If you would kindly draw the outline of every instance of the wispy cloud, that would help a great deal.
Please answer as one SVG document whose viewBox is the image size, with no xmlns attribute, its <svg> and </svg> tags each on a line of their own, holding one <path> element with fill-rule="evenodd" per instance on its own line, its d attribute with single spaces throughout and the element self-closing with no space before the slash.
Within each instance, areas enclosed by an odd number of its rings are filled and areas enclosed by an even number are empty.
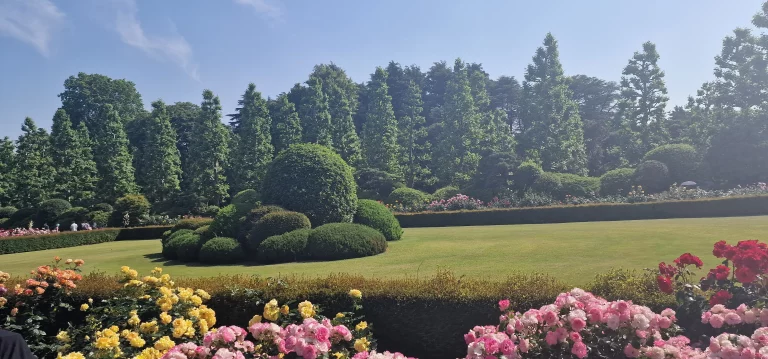
<svg viewBox="0 0 768 359">
<path fill-rule="evenodd" d="M 124 43 L 137 48 L 156 59 L 174 62 L 184 70 L 194 80 L 199 81 L 198 66 L 194 62 L 192 49 L 190 45 L 183 36 L 179 35 L 174 28 L 172 35 L 166 36 L 150 35 L 145 32 L 137 18 L 138 9 L 134 0 L 119 1 L 116 25 L 116 29 Z"/>
<path fill-rule="evenodd" d="M 275 20 L 280 18 L 282 14 L 280 8 L 267 2 L 267 0 L 234 0 L 234 2 L 241 5 L 250 7 L 258 14 L 263 14 L 268 16 Z"/>
<path fill-rule="evenodd" d="M 35 47 L 42 55 L 49 56 L 49 47 L 51 40 L 51 32 L 64 21 L 65 15 L 50 0 L 4 0 L 0 2 L 0 35 L 12 37 L 29 44 Z"/>
</svg>

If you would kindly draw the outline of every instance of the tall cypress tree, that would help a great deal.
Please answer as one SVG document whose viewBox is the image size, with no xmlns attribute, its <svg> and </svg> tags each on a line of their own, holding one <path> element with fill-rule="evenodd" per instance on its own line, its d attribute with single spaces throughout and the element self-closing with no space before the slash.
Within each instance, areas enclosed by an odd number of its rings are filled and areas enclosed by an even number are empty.
<svg viewBox="0 0 768 359">
<path fill-rule="evenodd" d="M 491 108 L 491 100 L 487 88 L 492 82 L 489 77 L 480 64 L 470 64 L 467 70 L 473 99 L 480 119 L 479 128 L 479 153 L 484 156 L 488 156 L 492 153 L 509 153 L 514 150 L 515 142 L 507 121 L 507 114 L 504 110 Z"/>
<path fill-rule="evenodd" d="M 230 174 L 231 191 L 235 193 L 247 189 L 259 189 L 267 166 L 271 161 L 274 150 L 271 141 L 271 120 L 266 101 L 262 97 L 261 93 L 256 90 L 256 85 L 251 82 L 239 102 L 240 106 L 237 110 L 237 114 L 231 115 L 235 147 L 230 156 L 231 161 Z"/>
<path fill-rule="evenodd" d="M 466 67 L 461 59 L 456 59 L 452 76 L 447 86 L 443 111 L 444 126 L 438 134 L 439 138 L 433 153 L 434 165 L 436 174 L 442 183 L 447 184 L 464 185 L 469 181 L 476 170 L 479 160 L 480 121 L 474 101 Z"/>
<path fill-rule="evenodd" d="M 316 77 L 312 77 L 307 81 L 308 87 L 303 91 L 304 95 L 301 102 L 299 113 L 303 132 L 302 136 L 304 142 L 321 144 L 325 146 L 332 147 L 332 133 L 331 118 L 327 99 L 322 90 L 322 80 Z"/>
<path fill-rule="evenodd" d="M 140 182 L 142 191 L 152 203 L 161 203 L 169 200 L 179 193 L 182 171 L 179 151 L 176 145 L 177 141 L 177 135 L 171 124 L 164 101 L 158 100 L 152 103 L 152 112 L 147 121 L 147 139 L 141 163 L 142 168 Z"/>
<path fill-rule="evenodd" d="M 50 138 L 47 132 L 43 128 L 38 128 L 32 119 L 27 117 L 22 126 L 22 133 L 17 142 L 17 151 L 14 162 L 13 175 L 15 186 L 17 204 L 22 207 L 33 207 L 45 200 L 52 198 L 54 191 L 55 170 L 52 162 Z"/>
<path fill-rule="evenodd" d="M 194 127 L 196 135 L 190 144 L 190 152 L 196 155 L 191 158 L 190 169 L 191 186 L 190 193 L 195 194 L 202 203 L 218 205 L 228 197 L 228 187 L 225 171 L 229 154 L 228 147 L 228 135 L 226 127 L 221 123 L 221 107 L 219 98 L 209 90 L 204 90 L 200 115 Z"/>
<path fill-rule="evenodd" d="M 78 131 L 74 129 L 68 115 L 63 109 L 59 109 L 54 116 L 51 134 L 52 151 L 51 152 L 53 164 L 56 169 L 55 186 L 56 197 L 68 200 L 70 202 L 86 203 L 94 197 L 97 180 L 96 165 L 94 161 L 87 128 L 84 122 L 80 123 Z"/>
<path fill-rule="evenodd" d="M 112 202 L 124 195 L 138 192 L 135 180 L 135 170 L 132 163 L 133 158 L 129 150 L 129 142 L 119 115 L 111 104 L 103 105 L 101 118 L 94 126 L 94 137 L 95 141 L 94 156 L 99 177 L 97 185 L 97 199 Z"/>
<path fill-rule="evenodd" d="M 556 172 L 565 172 L 585 175 L 587 163 L 582 124 L 578 111 L 578 106 L 573 100 L 559 58 L 557 42 L 550 32 L 544 40 L 544 46 L 538 49 L 526 71 L 523 89 L 524 107 L 520 124 L 522 132 L 520 142 L 523 152 L 528 159 L 540 161 L 544 170 Z"/>
<path fill-rule="evenodd" d="M 277 99 L 269 103 L 269 112 L 272 120 L 271 129 L 271 137 L 275 155 L 286 149 L 292 145 L 297 143 L 301 143 L 302 137 L 302 131 L 298 113 L 297 114 L 295 104 L 289 101 L 286 93 L 278 95 Z"/>
<path fill-rule="evenodd" d="M 176 133 L 177 139 L 176 145 L 179 151 L 182 171 L 182 176 L 181 187 L 182 191 L 187 191 L 191 183 L 187 175 L 191 171 L 189 170 L 190 154 L 190 144 L 194 135 L 194 125 L 200 114 L 200 107 L 196 104 L 188 102 L 177 102 L 166 107 L 166 111 L 169 117 L 173 128 Z"/>
<path fill-rule="evenodd" d="M 14 187 L 15 183 L 13 167 L 14 167 L 15 147 L 13 141 L 6 136 L 0 142 L 0 206 L 7 206 L 14 200 L 16 193 L 15 195 Z"/>
<path fill-rule="evenodd" d="M 398 134 L 397 127 L 397 122 L 393 112 L 391 99 L 386 82 L 387 74 L 383 68 L 378 66 L 367 86 L 368 92 L 367 96 L 368 102 L 368 107 L 365 112 L 367 117 L 363 129 L 363 149 L 367 166 L 399 176 L 401 172 L 398 165 L 399 148 L 397 138 Z"/>
<path fill-rule="evenodd" d="M 399 156 L 399 165 L 403 172 L 405 184 L 409 187 L 414 187 L 417 183 L 422 184 L 429 178 L 430 172 L 427 166 L 430 158 L 429 151 L 429 144 L 426 138 L 427 134 L 424 117 L 422 116 L 423 106 L 420 87 L 412 80 L 409 80 L 407 89 L 402 99 L 402 107 L 401 116 L 397 117 L 398 135 L 398 142 L 401 152 Z"/>
<path fill-rule="evenodd" d="M 332 122 L 332 141 L 334 149 L 346 162 L 353 166 L 358 166 L 362 159 L 360 145 L 360 140 L 355 129 L 349 96 L 343 92 L 341 88 L 335 83 L 331 83 L 328 88 L 329 98 L 329 106 L 332 110 L 331 114 Z"/>
</svg>

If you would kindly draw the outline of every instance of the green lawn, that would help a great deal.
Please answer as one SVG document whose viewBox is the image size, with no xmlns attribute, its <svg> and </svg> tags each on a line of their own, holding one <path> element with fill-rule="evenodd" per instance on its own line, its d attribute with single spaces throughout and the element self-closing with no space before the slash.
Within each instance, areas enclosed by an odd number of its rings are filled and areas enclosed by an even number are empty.
<svg viewBox="0 0 768 359">
<path fill-rule="evenodd" d="M 56 255 L 66 258 L 83 258 L 86 262 L 85 271 L 118 272 L 121 265 L 128 265 L 146 274 L 153 266 L 164 266 L 167 273 L 176 276 L 214 276 L 220 274 L 256 274 L 264 276 L 290 275 L 294 274 L 314 276 L 332 273 L 352 273 L 378 277 L 429 276 L 441 269 L 453 270 L 457 274 L 501 279 L 513 271 L 529 272 L 533 271 L 544 272 L 575 285 L 581 285 L 591 280 L 596 273 L 612 268 L 638 268 L 655 267 L 659 261 L 671 261 L 682 252 L 690 252 L 701 256 L 707 266 L 714 266 L 716 260 L 711 255 L 712 244 L 720 239 L 734 243 L 739 240 L 750 239 L 768 240 L 768 216 L 748 217 L 550 224 L 406 229 L 404 237 L 400 242 L 390 242 L 387 252 L 377 256 L 343 261 L 285 264 L 264 266 L 256 265 L 210 266 L 188 265 L 163 260 L 159 254 L 161 247 L 160 241 L 124 241 L 77 247 L 6 255 L 0 255 L 0 270 L 22 275 Z"/>
</svg>

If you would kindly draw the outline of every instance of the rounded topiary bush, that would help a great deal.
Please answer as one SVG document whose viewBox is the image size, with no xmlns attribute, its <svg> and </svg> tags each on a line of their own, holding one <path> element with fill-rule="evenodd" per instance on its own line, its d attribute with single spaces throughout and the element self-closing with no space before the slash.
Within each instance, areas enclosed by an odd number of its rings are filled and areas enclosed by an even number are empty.
<svg viewBox="0 0 768 359">
<path fill-rule="evenodd" d="M 243 214 L 248 213 L 248 211 L 256 207 L 260 201 L 260 195 L 256 190 L 252 189 L 248 189 L 238 192 L 232 199 L 231 204 L 235 205 L 239 213 Z"/>
<path fill-rule="evenodd" d="M 378 231 L 374 229 L 360 224 L 344 223 L 331 223 L 315 228 L 309 236 L 307 241 L 306 254 L 306 258 L 317 260 L 335 260 L 370 256 L 386 252 L 387 244 L 385 237 Z"/>
<path fill-rule="evenodd" d="M 176 252 L 176 258 L 181 261 L 186 262 L 190 262 L 197 261 L 199 252 L 203 243 L 199 235 L 192 233 L 179 236 L 174 238 L 174 245 Z"/>
<path fill-rule="evenodd" d="M 71 223 L 75 223 L 79 224 L 85 221 L 89 220 L 88 215 L 88 210 L 83 207 L 72 207 L 64 212 L 58 217 L 57 222 L 58 223 L 65 228 L 69 228 Z"/>
<path fill-rule="evenodd" d="M 634 184 L 635 170 L 630 168 L 618 168 L 607 172 L 600 177 L 600 191 L 601 195 L 626 195 L 631 189 Z"/>
<path fill-rule="evenodd" d="M 303 258 L 306 248 L 308 238 L 312 231 L 311 229 L 299 229 L 280 235 L 269 237 L 259 245 L 257 257 L 259 262 L 263 264 L 293 262 Z"/>
<path fill-rule="evenodd" d="M 663 191 L 667 189 L 671 183 L 667 166 L 661 162 L 653 160 L 645 161 L 638 166 L 635 171 L 635 181 L 638 185 L 642 186 L 645 191 L 649 193 L 654 193 Z"/>
<path fill-rule="evenodd" d="M 165 242 L 167 239 L 173 232 L 172 230 L 167 230 L 166 232 L 165 230 L 161 236 L 161 242 Z"/>
<path fill-rule="evenodd" d="M 646 153 L 644 160 L 654 160 L 665 164 L 669 172 L 669 180 L 679 184 L 685 181 L 695 179 L 700 159 L 694 147 L 687 144 L 666 144 L 658 147 Z"/>
<path fill-rule="evenodd" d="M 354 218 L 354 223 L 362 224 L 377 230 L 382 233 L 387 241 L 397 240 L 401 239 L 403 232 L 399 222 L 391 211 L 382 204 L 376 201 L 370 200 L 360 200 L 358 203 L 358 209 Z"/>
<path fill-rule="evenodd" d="M 210 226 L 210 230 L 218 236 L 227 237 L 232 237 L 236 235 L 240 226 L 242 215 L 238 211 L 236 205 L 231 204 L 220 209 Z"/>
<path fill-rule="evenodd" d="M 4 207 L 0 207 L 0 219 L 3 218 L 10 218 L 17 210 L 17 208 L 11 206 L 8 206 Z"/>
<path fill-rule="evenodd" d="M 352 173 L 352 169 L 341 157 L 329 148 L 315 144 L 297 144 L 280 153 L 269 166 L 263 181 L 262 196 L 264 203 L 278 205 L 290 210 L 305 214 L 315 226 L 333 222 L 351 222 L 356 210 L 357 202 L 356 186 Z"/>
<path fill-rule="evenodd" d="M 178 259 L 178 249 L 181 245 L 183 238 L 188 235 L 193 235 L 190 230 L 190 233 L 186 233 L 174 236 L 173 235 L 167 239 L 165 243 L 162 244 L 162 252 L 163 257 L 167 259 L 172 260 Z"/>
<path fill-rule="evenodd" d="M 257 251 L 261 242 L 267 238 L 272 236 L 279 235 L 298 229 L 307 229 L 311 228 L 311 223 L 307 216 L 301 213 L 289 211 L 278 211 L 267 214 L 257 221 L 248 236 L 247 249 L 253 252 Z"/>
<path fill-rule="evenodd" d="M 51 199 L 43 202 L 38 206 L 37 214 L 35 220 L 37 228 L 47 223 L 50 226 L 55 226 L 57 218 L 72 207 L 68 201 L 61 199 Z"/>
<path fill-rule="evenodd" d="M 560 192 L 553 194 L 560 198 L 564 198 L 569 195 L 579 197 L 590 197 L 595 195 L 599 192 L 600 186 L 600 180 L 596 177 L 589 177 L 566 173 L 557 174 L 560 180 L 561 186 Z"/>
<path fill-rule="evenodd" d="M 179 230 L 173 231 L 163 240 L 160 240 L 164 242 L 162 243 L 166 243 L 168 242 L 172 239 L 177 237 L 180 236 L 188 234 L 194 234 L 194 231 L 189 229 L 183 229 Z"/>
<path fill-rule="evenodd" d="M 406 207 L 412 207 L 425 205 L 431 200 L 431 196 L 427 193 L 411 188 L 404 187 L 394 190 L 390 195 L 387 201 L 391 204 L 401 204 Z"/>
<path fill-rule="evenodd" d="M 204 243 L 199 252 L 199 258 L 200 262 L 208 264 L 230 264 L 239 262 L 244 258 L 245 254 L 239 242 L 233 238 L 225 237 L 216 237 Z"/>
<path fill-rule="evenodd" d="M 207 217 L 215 217 L 220 209 L 220 207 L 215 205 L 208 205 L 201 208 L 196 212 L 201 215 Z"/>
<path fill-rule="evenodd" d="M 561 193 L 562 188 L 562 183 L 558 174 L 550 172 L 541 172 L 534 182 L 532 188 L 533 192 L 554 195 Z"/>
<path fill-rule="evenodd" d="M 524 191 L 524 190 L 532 187 L 538 178 L 542 175 L 543 171 L 540 165 L 532 161 L 525 161 L 515 170 L 512 177 L 514 182 L 514 187 L 520 191 Z"/>
<path fill-rule="evenodd" d="M 250 210 L 244 219 L 240 227 L 238 234 L 236 238 L 242 243 L 247 246 L 246 242 L 253 228 L 258 221 L 267 214 L 275 212 L 286 211 L 284 208 L 278 206 L 272 205 L 266 205 L 262 206 L 259 206 Z"/>
<path fill-rule="evenodd" d="M 97 211 L 92 211 L 87 214 L 88 222 L 95 223 L 98 228 L 103 228 L 107 227 L 111 215 L 109 212 Z"/>
<path fill-rule="evenodd" d="M 215 233 L 214 233 L 210 230 L 210 226 L 206 225 L 198 228 L 194 231 L 194 233 L 200 236 L 202 240 L 206 241 L 214 237 L 215 237 Z"/>
<path fill-rule="evenodd" d="M 98 203 L 91 208 L 92 211 L 101 211 L 109 213 L 113 212 L 114 210 L 113 206 L 107 203 Z"/>
<path fill-rule="evenodd" d="M 213 221 L 213 218 L 190 218 L 188 219 L 183 219 L 179 221 L 173 226 L 172 230 L 175 231 L 182 229 L 187 229 L 194 230 L 204 226 L 210 225 Z"/>
<path fill-rule="evenodd" d="M 447 186 L 439 189 L 434 192 L 432 196 L 433 200 L 446 200 L 455 196 L 461 193 L 459 188 L 455 186 Z"/>
<path fill-rule="evenodd" d="M 129 225 L 132 226 L 138 225 L 140 218 L 148 215 L 151 207 L 151 205 L 147 199 L 142 195 L 134 194 L 130 194 L 119 198 L 115 203 L 113 213 L 110 221 L 110 225 L 115 226 L 122 226 L 125 214 L 127 213 L 129 217 Z"/>
</svg>

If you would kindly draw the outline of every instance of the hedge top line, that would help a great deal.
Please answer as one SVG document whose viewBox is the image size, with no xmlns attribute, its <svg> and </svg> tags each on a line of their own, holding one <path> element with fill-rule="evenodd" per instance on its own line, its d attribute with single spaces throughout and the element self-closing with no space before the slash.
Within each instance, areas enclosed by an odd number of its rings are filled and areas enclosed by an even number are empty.
<svg viewBox="0 0 768 359">
<path fill-rule="evenodd" d="M 131 227 L 127 228 L 113 227 L 101 228 L 85 231 L 68 231 L 54 232 L 43 234 L 33 234 L 21 236 L 14 236 L 0 237 L 0 241 L 19 239 L 42 238 L 73 234 L 93 233 L 113 231 L 123 232 L 128 231 L 126 232 L 138 231 L 157 228 L 158 230 L 162 227 L 165 230 L 169 230 L 174 226 L 168 225 L 152 225 L 154 226 Z M 136 238 L 140 240 L 145 238 Z"/>
</svg>

